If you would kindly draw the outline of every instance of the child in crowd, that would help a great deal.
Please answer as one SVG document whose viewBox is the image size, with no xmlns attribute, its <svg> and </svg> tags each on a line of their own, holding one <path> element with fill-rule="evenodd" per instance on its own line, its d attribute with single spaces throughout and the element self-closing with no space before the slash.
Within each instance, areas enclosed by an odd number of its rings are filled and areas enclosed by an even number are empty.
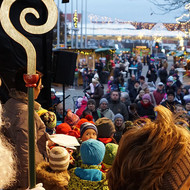
<svg viewBox="0 0 190 190">
<path fill-rule="evenodd" d="M 124 126 L 123 124 L 124 120 L 123 116 L 122 115 L 118 113 L 118 115 L 117 113 L 114 117 L 114 122 L 116 133 L 115 131 L 114 138 L 117 142 L 118 144 L 123 134 Z"/>
<path fill-rule="evenodd" d="M 82 164 L 81 167 L 74 168 L 70 170 L 70 176 L 71 176 L 68 187 L 69 190 L 84 189 L 88 189 L 93 190 L 97 189 L 99 190 L 108 189 L 106 178 L 105 174 L 100 171 L 101 167 L 101 165 L 100 165 L 103 160 L 105 153 L 105 147 L 103 143 L 99 141 L 92 139 L 90 139 L 82 143 L 80 150 L 82 160 Z"/>
<path fill-rule="evenodd" d="M 67 169 L 69 165 L 70 160 L 70 156 L 66 149 L 62 147 L 57 147 L 59 146 L 52 148 L 49 155 L 49 162 L 42 162 L 38 165 L 36 169 L 37 179 L 38 182 L 43 183 L 44 188 L 47 190 L 66 190 L 67 188 L 68 182 L 70 178 L 69 173 L 68 175 Z"/>
<path fill-rule="evenodd" d="M 190 99 L 188 100 L 186 100 L 185 103 L 185 110 L 186 110 L 188 115 L 190 116 Z"/>
<path fill-rule="evenodd" d="M 118 147 L 118 145 L 113 143 L 108 143 L 107 145 L 106 143 L 105 149 L 106 147 L 105 155 L 103 160 L 102 167 L 101 171 L 105 173 L 107 173 L 107 172 L 111 167 L 117 153 Z"/>
<path fill-rule="evenodd" d="M 63 123 L 59 124 L 56 128 L 56 134 L 67 134 L 72 130 L 69 124 L 65 123 Z"/>
<path fill-rule="evenodd" d="M 81 143 L 90 139 L 95 139 L 95 140 L 97 139 L 98 131 L 96 126 L 92 123 L 88 122 L 84 122 L 80 127 L 80 139 L 78 139 L 79 143 Z M 77 148 L 73 153 L 74 162 L 72 163 L 72 167 L 76 167 L 81 166 L 82 161 L 81 158 L 79 150 L 79 148 Z"/>
<path fill-rule="evenodd" d="M 41 119 L 44 123 L 46 127 L 46 132 L 51 135 L 55 133 L 55 129 L 57 121 L 55 113 L 47 110 L 45 109 L 41 109 L 38 111 L 37 112 Z"/>
<path fill-rule="evenodd" d="M 95 139 L 96 141 L 98 133 L 97 127 L 93 124 L 88 122 L 86 122 L 82 124 L 80 130 L 80 135 L 81 139 L 83 142 L 90 139 Z"/>
<path fill-rule="evenodd" d="M 111 89 L 112 83 L 113 85 L 114 77 L 112 76 L 110 76 L 108 83 L 108 89 Z"/>
<path fill-rule="evenodd" d="M 113 142 L 111 143 L 115 143 L 117 144 L 116 140 L 113 138 L 115 131 L 116 133 L 115 127 L 112 121 L 109 119 L 105 117 L 98 119 L 95 123 L 96 126 L 98 130 L 98 140 L 104 143 L 105 144 L 109 143 Z"/>
</svg>

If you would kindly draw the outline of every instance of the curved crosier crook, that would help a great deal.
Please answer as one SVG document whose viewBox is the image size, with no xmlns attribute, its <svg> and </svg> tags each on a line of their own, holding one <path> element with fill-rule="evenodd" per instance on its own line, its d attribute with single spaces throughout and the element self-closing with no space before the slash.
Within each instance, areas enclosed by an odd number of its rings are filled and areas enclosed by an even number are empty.
<svg viewBox="0 0 190 190">
<path fill-rule="evenodd" d="M 27 73 L 30 74 L 35 74 L 36 70 L 36 52 L 34 47 L 32 43 L 22 34 L 18 31 L 16 29 L 12 24 L 9 17 L 10 11 L 10 9 L 12 5 L 16 0 L 3 0 L 0 10 L 0 20 L 3 28 L 8 35 L 25 49 L 27 56 Z M 25 18 L 26 14 L 30 13 L 34 14 L 39 19 L 39 15 L 37 11 L 33 8 L 25 8 L 21 13 L 20 18 L 20 22 L 23 28 L 28 32 L 32 34 L 42 34 L 47 32 L 52 29 L 55 25 L 57 20 L 57 17 L 58 13 L 56 5 L 53 0 L 42 0 L 42 1 L 45 5 L 48 11 L 48 15 L 46 23 L 40 26 L 31 25 L 26 22 Z"/>
</svg>

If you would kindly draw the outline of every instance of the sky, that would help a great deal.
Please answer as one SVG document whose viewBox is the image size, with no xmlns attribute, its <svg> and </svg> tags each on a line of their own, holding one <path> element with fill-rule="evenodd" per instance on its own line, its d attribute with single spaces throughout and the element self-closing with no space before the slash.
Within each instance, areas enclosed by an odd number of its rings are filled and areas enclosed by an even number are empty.
<svg viewBox="0 0 190 190">
<path fill-rule="evenodd" d="M 154 4 L 150 2 L 150 0 L 83 0 L 83 6 L 85 3 L 85 1 L 87 1 L 87 9 L 88 15 L 90 14 L 97 15 L 103 17 L 103 18 L 108 17 L 112 18 L 113 20 L 118 19 L 126 21 L 143 22 L 172 23 L 176 23 L 176 21 L 175 17 L 180 16 L 181 16 L 182 12 L 182 10 L 173 11 L 167 14 L 160 14 L 161 12 Z M 74 11 L 76 8 L 77 3 L 78 5 L 78 11 L 80 14 L 81 10 L 81 2 L 82 0 L 70 0 L 70 1 L 67 5 L 67 13 L 71 12 L 71 4 L 73 1 L 73 7 Z M 64 12 L 65 11 L 65 7 L 62 3 L 60 6 L 62 11 Z M 158 0 L 159 2 L 163 0 Z M 57 1 L 59 0 L 55 0 L 55 2 Z"/>
</svg>

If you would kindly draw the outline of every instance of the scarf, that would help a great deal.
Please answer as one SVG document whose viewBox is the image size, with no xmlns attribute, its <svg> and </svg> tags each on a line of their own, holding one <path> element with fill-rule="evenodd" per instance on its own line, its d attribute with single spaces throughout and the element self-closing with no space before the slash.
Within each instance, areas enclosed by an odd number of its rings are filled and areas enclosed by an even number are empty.
<svg viewBox="0 0 190 190">
<path fill-rule="evenodd" d="M 141 106 L 142 104 L 143 108 L 148 108 L 151 104 L 150 100 L 149 103 L 146 104 L 145 105 L 143 101 L 141 101 Z"/>
</svg>

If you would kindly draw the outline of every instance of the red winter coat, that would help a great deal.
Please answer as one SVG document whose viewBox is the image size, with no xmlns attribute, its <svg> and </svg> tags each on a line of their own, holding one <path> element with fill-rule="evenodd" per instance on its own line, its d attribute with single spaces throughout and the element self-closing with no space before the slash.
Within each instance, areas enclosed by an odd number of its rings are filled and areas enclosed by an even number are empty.
<svg viewBox="0 0 190 190">
<path fill-rule="evenodd" d="M 79 117 L 80 118 L 84 110 L 86 109 L 87 105 L 87 101 L 83 100 L 82 100 L 81 104 L 82 103 L 80 108 L 76 111 L 76 113 Z"/>
<path fill-rule="evenodd" d="M 160 103 L 163 99 L 165 95 L 165 93 L 163 92 L 158 91 L 160 90 L 155 90 L 153 93 L 154 99 L 155 97 L 156 105 L 159 105 Z"/>
</svg>

